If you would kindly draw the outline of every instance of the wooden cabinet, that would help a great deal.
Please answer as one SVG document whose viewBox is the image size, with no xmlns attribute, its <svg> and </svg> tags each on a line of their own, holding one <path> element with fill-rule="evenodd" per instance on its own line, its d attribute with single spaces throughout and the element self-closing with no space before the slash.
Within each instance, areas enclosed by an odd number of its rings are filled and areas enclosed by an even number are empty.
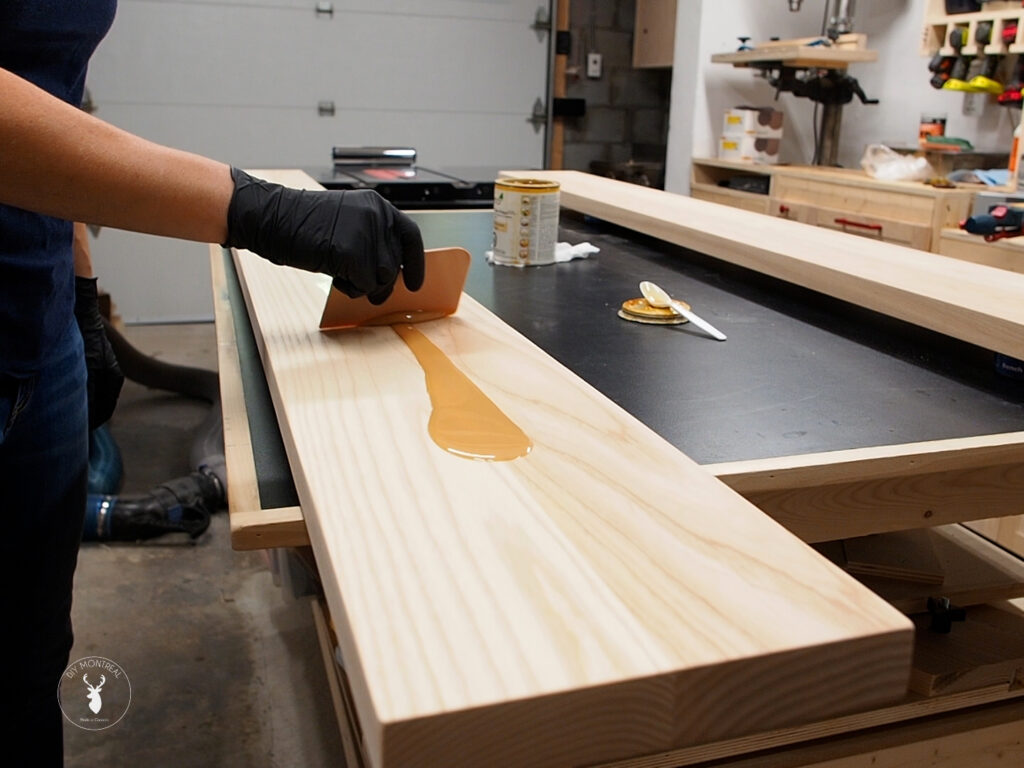
<svg viewBox="0 0 1024 768">
<path fill-rule="evenodd" d="M 832 178 L 789 177 L 781 175 L 774 179 L 769 212 L 811 224 L 925 250 L 930 250 L 934 198 L 908 195 L 896 191 L 843 184 Z"/>
<path fill-rule="evenodd" d="M 789 202 L 777 206 L 785 212 L 778 215 L 792 220 L 906 246 L 929 251 L 931 233 L 929 227 L 883 216 L 855 213 L 839 208 Z"/>
<path fill-rule="evenodd" d="M 765 166 L 716 160 L 693 160 L 690 195 L 696 198 L 927 251 L 939 251 L 942 229 L 956 226 L 968 214 L 972 192 L 960 189 L 939 189 L 918 183 L 875 180 L 858 171 L 794 166 Z M 735 189 L 737 179 L 743 179 L 742 189 Z M 744 191 L 759 187 L 758 192 Z"/>
<path fill-rule="evenodd" d="M 633 66 L 637 68 L 648 68 L 669 67 L 673 65 L 677 0 L 637 0 L 636 4 L 633 57 Z"/>
<path fill-rule="evenodd" d="M 714 202 L 759 213 L 769 213 L 770 201 L 769 195 L 772 172 L 764 166 L 757 166 L 746 163 L 713 160 L 713 161 L 693 160 L 691 177 L 691 196 L 698 199 Z M 731 182 L 744 182 L 748 182 L 743 189 L 727 186 Z M 758 187 L 764 194 L 748 191 L 751 187 Z"/>
</svg>

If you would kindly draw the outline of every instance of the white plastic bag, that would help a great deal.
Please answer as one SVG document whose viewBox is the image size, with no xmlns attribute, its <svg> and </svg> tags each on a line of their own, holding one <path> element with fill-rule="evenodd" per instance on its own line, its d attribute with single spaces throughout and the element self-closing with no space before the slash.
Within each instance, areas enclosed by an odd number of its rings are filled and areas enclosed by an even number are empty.
<svg viewBox="0 0 1024 768">
<path fill-rule="evenodd" d="M 932 167 L 924 157 L 920 157 L 898 153 L 886 146 L 878 144 L 872 144 L 867 147 L 861 160 L 861 165 L 867 174 L 873 178 L 884 180 L 922 181 L 934 177 L 936 173 Z"/>
</svg>

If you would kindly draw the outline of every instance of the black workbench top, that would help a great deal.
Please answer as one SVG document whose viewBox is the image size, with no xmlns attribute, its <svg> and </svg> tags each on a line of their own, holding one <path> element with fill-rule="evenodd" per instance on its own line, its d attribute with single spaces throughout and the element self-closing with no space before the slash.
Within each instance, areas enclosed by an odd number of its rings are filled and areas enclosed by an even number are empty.
<svg viewBox="0 0 1024 768">
<path fill-rule="evenodd" d="M 637 234 L 563 213 L 560 238 L 572 242 L 590 241 L 602 250 L 588 259 L 523 269 L 489 265 L 475 252 L 466 291 L 532 341 L 701 464 L 1024 430 L 1024 383 L 997 375 L 992 352 Z M 623 300 L 639 296 L 639 281 L 653 280 L 729 336 L 728 341 L 716 342 L 692 325 L 654 326 L 626 322 L 616 315 Z"/>
<path fill-rule="evenodd" d="M 990 351 L 665 243 L 563 211 L 560 237 L 572 243 L 590 241 L 602 250 L 588 259 L 523 269 L 489 265 L 483 257 L 490 241 L 490 212 L 415 214 L 429 248 L 460 244 L 474 255 L 465 291 L 567 367 L 699 463 L 704 464 L 983 435 L 1024 430 L 1024 382 L 996 375 Z M 273 408 L 231 259 L 225 258 L 263 506 L 290 506 L 297 502 Z M 626 322 L 616 315 L 621 302 L 639 295 L 638 283 L 646 278 L 657 283 L 729 336 L 727 342 L 717 342 L 690 325 L 654 326 Z"/>
</svg>

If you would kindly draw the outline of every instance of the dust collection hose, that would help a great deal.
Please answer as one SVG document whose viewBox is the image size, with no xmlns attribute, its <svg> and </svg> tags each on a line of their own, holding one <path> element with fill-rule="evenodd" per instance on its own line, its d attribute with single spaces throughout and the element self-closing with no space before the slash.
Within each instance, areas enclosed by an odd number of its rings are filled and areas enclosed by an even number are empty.
<svg viewBox="0 0 1024 768">
<path fill-rule="evenodd" d="M 125 377 L 145 386 L 164 390 L 207 401 L 211 404 L 210 412 L 197 431 L 190 452 L 190 463 L 195 469 L 187 475 L 167 481 L 138 496 L 119 496 L 108 493 L 92 493 L 94 488 L 103 489 L 103 476 L 120 478 L 121 464 L 116 445 L 104 427 L 93 431 L 90 440 L 90 492 L 87 502 L 83 540 L 87 541 L 148 539 L 170 532 L 183 532 L 195 539 L 207 529 L 211 514 L 226 505 L 226 477 L 218 377 L 216 372 L 162 362 L 139 352 L 110 324 L 105 321 L 105 330 Z"/>
</svg>

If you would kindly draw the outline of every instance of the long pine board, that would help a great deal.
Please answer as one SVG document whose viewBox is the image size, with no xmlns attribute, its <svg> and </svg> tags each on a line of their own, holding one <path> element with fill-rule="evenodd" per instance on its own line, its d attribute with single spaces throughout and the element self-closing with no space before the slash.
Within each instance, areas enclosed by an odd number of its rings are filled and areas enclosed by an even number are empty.
<svg viewBox="0 0 1024 768">
<path fill-rule="evenodd" d="M 441 451 L 428 437 L 429 401 L 420 364 L 390 328 L 368 328 L 323 335 L 316 329 L 325 298 L 320 277 L 278 267 L 244 251 L 236 259 L 353 694 L 366 754 L 374 767 L 442 765 L 563 766 L 627 758 L 727 738 L 900 700 L 909 675 L 912 631 L 909 621 L 467 296 L 455 316 L 417 327 L 534 441 L 530 455 L 510 462 L 469 461 Z M 293 186 L 315 186 L 301 172 L 254 172 Z"/>
<path fill-rule="evenodd" d="M 1024 276 L 991 267 L 813 226 L 574 171 L 502 171 L 502 176 L 526 176 L 560 182 L 561 205 L 673 243 L 998 352 L 1024 359 Z"/>
</svg>

